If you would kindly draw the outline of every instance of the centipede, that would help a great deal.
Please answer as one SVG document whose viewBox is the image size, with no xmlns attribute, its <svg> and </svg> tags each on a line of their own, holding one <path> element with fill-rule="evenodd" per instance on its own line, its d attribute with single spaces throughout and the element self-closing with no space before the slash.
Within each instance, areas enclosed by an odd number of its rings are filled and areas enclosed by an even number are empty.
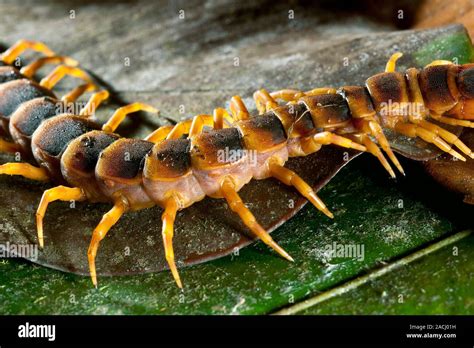
<svg viewBox="0 0 474 348">
<path fill-rule="evenodd" d="M 296 190 L 328 218 L 335 218 L 330 210 L 312 188 L 295 172 L 285 167 L 288 158 L 311 155 L 325 146 L 333 145 L 374 155 L 391 177 L 396 177 L 396 171 L 405 176 L 404 170 L 385 135 L 386 130 L 431 144 L 458 160 L 466 161 L 466 156 L 474 159 L 474 153 L 452 132 L 445 129 L 443 125 L 474 128 L 474 64 L 457 65 L 450 61 L 436 60 L 422 68 L 410 68 L 403 72 L 396 71 L 396 63 L 403 56 L 399 51 L 390 57 L 383 72 L 370 76 L 361 86 L 320 87 L 307 91 L 285 89 L 272 92 L 261 89 L 253 94 L 258 113 L 252 116 L 239 95 L 231 97 L 228 109 L 218 107 L 210 114 L 201 114 L 172 125 L 161 126 L 142 139 L 123 138 L 115 132 L 127 115 L 140 111 L 158 114 L 158 108 L 138 102 L 119 107 L 102 125 L 93 119 L 94 110 L 110 95 L 107 91 L 98 87 L 73 59 L 56 55 L 45 45 L 39 42 L 21 41 L 1 55 L 3 65 L 0 69 L 0 127 L 5 135 L 0 144 L 1 152 L 19 152 L 31 161 L 0 164 L 0 174 L 23 176 L 28 179 L 58 185 L 44 191 L 36 213 L 37 237 L 40 248 L 44 248 L 43 220 L 49 204 L 55 201 L 82 201 L 110 203 L 112 207 L 102 218 L 93 232 L 87 255 L 92 283 L 97 287 L 96 259 L 101 241 L 124 214 L 155 206 L 162 207 L 162 236 L 166 261 L 177 286 L 184 287 L 175 262 L 173 247 L 174 225 L 178 212 L 207 197 L 224 199 L 233 213 L 237 214 L 250 232 L 283 258 L 293 262 L 292 257 L 262 227 L 239 195 L 239 190 L 251 181 L 274 178 Z M 58 100 L 52 89 L 66 74 L 86 81 Z M 57 104 L 74 101 L 86 92 L 94 92 L 78 114 L 58 112 Z M 25 49 L 32 49 L 47 55 L 19 70 L 11 64 Z M 55 70 L 39 82 L 33 80 L 34 73 L 46 63 L 59 63 Z M 404 105 L 415 105 L 408 112 Z"/>
</svg>

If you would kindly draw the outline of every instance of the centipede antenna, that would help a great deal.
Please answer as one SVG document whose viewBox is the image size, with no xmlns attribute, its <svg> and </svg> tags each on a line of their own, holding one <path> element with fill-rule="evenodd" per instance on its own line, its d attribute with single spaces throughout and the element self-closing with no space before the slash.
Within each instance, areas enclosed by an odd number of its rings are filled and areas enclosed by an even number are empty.
<svg viewBox="0 0 474 348">
<path fill-rule="evenodd" d="M 138 102 L 131 104 L 118 108 L 114 113 L 107 122 L 103 125 L 102 129 L 107 132 L 114 132 L 128 114 L 134 113 L 140 111 L 145 111 L 158 114 L 159 110 L 147 104 Z"/>
<path fill-rule="evenodd" d="M 0 59 L 7 64 L 12 64 L 18 56 L 22 54 L 26 50 L 31 50 L 42 53 L 47 56 L 53 56 L 55 53 L 48 47 L 44 43 L 36 41 L 24 40 L 23 39 L 16 42 L 16 43 L 3 53 L 1 54 Z"/>
<path fill-rule="evenodd" d="M 43 57 L 36 60 L 21 69 L 20 71 L 23 75 L 27 77 L 32 78 L 38 70 L 47 64 L 63 64 L 68 66 L 75 67 L 79 65 L 79 62 L 72 58 L 67 56 L 50 56 L 48 57 Z"/>
<path fill-rule="evenodd" d="M 176 266 L 172 241 L 174 233 L 174 223 L 178 209 L 179 205 L 176 197 L 173 195 L 165 201 L 165 209 L 162 215 L 162 235 L 166 259 L 174 279 L 178 287 L 183 288 L 182 283 Z"/>
<path fill-rule="evenodd" d="M 272 239 L 270 235 L 266 232 L 256 220 L 254 216 L 242 201 L 235 188 L 233 181 L 228 176 L 222 181 L 221 188 L 221 192 L 232 211 L 236 212 L 240 217 L 246 226 L 258 237 L 266 244 L 273 249 L 284 258 L 290 261 L 294 261 L 292 257 Z"/>
<path fill-rule="evenodd" d="M 270 171 L 273 177 L 274 177 L 285 184 L 290 186 L 294 186 L 300 194 L 310 201 L 316 208 L 322 212 L 331 219 L 335 217 L 329 210 L 321 199 L 317 195 L 311 187 L 298 175 L 293 171 L 289 169 L 282 166 L 274 161 L 270 161 L 269 166 Z"/>
<path fill-rule="evenodd" d="M 51 189 L 44 191 L 39 205 L 36 213 L 37 235 L 40 248 L 44 248 L 43 221 L 48 205 L 52 202 L 57 200 L 66 201 L 81 201 L 87 199 L 82 189 L 76 187 L 72 188 L 63 186 L 58 186 Z"/>
<path fill-rule="evenodd" d="M 128 207 L 128 204 L 122 200 L 118 200 L 114 205 L 112 209 L 103 216 L 101 222 L 97 226 L 93 232 L 91 242 L 88 251 L 88 259 L 90 274 L 93 285 L 97 288 L 97 282 L 96 265 L 95 261 L 100 243 L 109 231 L 112 226 L 115 225 L 120 218 L 126 211 Z"/>
</svg>

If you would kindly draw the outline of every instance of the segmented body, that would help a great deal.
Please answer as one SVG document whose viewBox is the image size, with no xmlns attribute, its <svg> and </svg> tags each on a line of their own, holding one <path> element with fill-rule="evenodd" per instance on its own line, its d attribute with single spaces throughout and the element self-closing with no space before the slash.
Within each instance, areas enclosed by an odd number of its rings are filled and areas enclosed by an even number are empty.
<svg viewBox="0 0 474 348">
<path fill-rule="evenodd" d="M 50 91 L 28 80 L 21 79 L 0 84 L 0 114 L 4 128 L 25 153 L 31 153 L 38 164 L 54 181 L 78 189 L 66 192 L 64 197 L 76 197 L 82 200 L 112 202 L 114 206 L 95 231 L 89 252 L 91 274 L 95 283 L 95 258 L 99 242 L 124 211 L 141 209 L 156 205 L 165 208 L 163 234 L 167 258 L 176 280 L 182 286 L 175 267 L 171 244 L 173 223 L 177 210 L 185 208 L 206 197 L 225 198 L 231 209 L 238 213 L 249 228 L 265 242 L 286 257 L 290 258 L 260 227 L 253 216 L 244 206 L 236 192 L 253 179 L 275 177 L 289 185 L 294 185 L 299 191 L 328 216 L 333 216 L 311 189 L 294 173 L 282 167 L 289 157 L 304 156 L 318 151 L 322 145 L 334 144 L 369 152 L 377 156 L 387 170 L 393 175 L 390 167 L 371 138 L 377 140 L 398 168 L 402 171 L 382 133 L 380 126 L 408 136 L 417 136 L 460 158 L 464 158 L 451 148 L 453 144 L 472 158 L 472 152 L 462 144 L 456 136 L 426 121 L 430 117 L 440 120 L 474 120 L 474 64 L 461 65 L 444 64 L 425 67 L 421 70 L 410 69 L 404 74 L 394 71 L 388 71 L 368 78 L 365 86 L 346 86 L 337 90 L 329 89 L 304 93 L 287 90 L 268 94 L 264 90 L 257 92 L 257 104 L 267 112 L 251 117 L 236 98 L 232 124 L 225 124 L 219 119 L 204 115 L 178 125 L 158 130 L 146 140 L 122 138 L 107 127 L 102 127 L 83 115 L 58 114 L 52 109 L 58 99 Z M 415 103 L 422 107 L 407 115 L 399 105 Z M 284 105 L 275 104 L 278 97 L 290 102 Z M 57 190 L 55 198 L 42 197 L 47 202 L 61 198 Z M 208 129 L 202 126 L 214 124 L 214 128 Z M 44 215 L 45 205 L 39 219 Z"/>
</svg>

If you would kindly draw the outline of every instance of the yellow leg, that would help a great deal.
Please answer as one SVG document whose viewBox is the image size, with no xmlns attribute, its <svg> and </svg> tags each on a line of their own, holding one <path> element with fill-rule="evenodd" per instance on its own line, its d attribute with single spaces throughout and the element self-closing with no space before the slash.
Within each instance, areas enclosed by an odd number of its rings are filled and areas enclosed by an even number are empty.
<svg viewBox="0 0 474 348">
<path fill-rule="evenodd" d="M 166 259 L 175 281 L 178 287 L 183 288 L 182 283 L 176 266 L 172 241 L 174 233 L 174 223 L 177 212 L 179 208 L 179 202 L 176 197 L 172 195 L 171 197 L 166 200 L 165 205 L 165 209 L 162 215 L 162 235 Z"/>
<path fill-rule="evenodd" d="M 20 147 L 16 144 L 5 140 L 0 138 L 0 153 L 15 153 L 19 151 L 20 151 Z"/>
<path fill-rule="evenodd" d="M 153 113 L 159 113 L 159 110 L 149 105 L 143 103 L 137 102 L 120 108 L 116 110 L 109 120 L 103 125 L 102 129 L 107 132 L 114 132 L 120 124 L 125 118 L 128 114 L 140 111 L 145 111 Z"/>
<path fill-rule="evenodd" d="M 275 91 L 271 93 L 270 92 L 271 97 L 275 99 L 276 100 L 282 100 L 288 102 L 300 99 L 301 97 L 305 96 L 305 93 L 301 91 L 292 89 L 284 89 L 282 90 Z"/>
<path fill-rule="evenodd" d="M 365 147 L 349 139 L 332 133 L 327 131 L 324 131 L 313 136 L 314 141 L 319 144 L 326 145 L 332 144 L 347 148 L 351 148 L 363 152 L 367 150 Z"/>
<path fill-rule="evenodd" d="M 174 127 L 175 126 L 169 125 L 168 125 L 160 127 L 146 137 L 144 140 L 146 140 L 155 143 L 155 144 L 163 140 L 164 140 Z"/>
<path fill-rule="evenodd" d="M 430 115 L 432 118 L 440 122 L 451 125 L 455 126 L 459 126 L 471 128 L 474 128 L 474 122 L 473 122 L 466 120 L 462 120 L 456 119 L 449 117 L 434 115 Z"/>
<path fill-rule="evenodd" d="M 467 161 L 464 157 L 456 151 L 448 144 L 436 134 L 429 130 L 423 128 L 415 124 L 405 123 L 400 122 L 395 125 L 394 130 L 397 132 L 409 137 L 419 137 L 425 141 L 433 144 L 439 148 L 443 151 L 448 153 L 462 161 Z"/>
<path fill-rule="evenodd" d="M 22 176 L 29 179 L 37 181 L 48 181 L 50 180 L 47 172 L 44 168 L 40 167 L 35 167 L 30 164 L 26 163 L 7 163 L 0 166 L 0 174 L 15 175 Z"/>
<path fill-rule="evenodd" d="M 250 115 L 245 105 L 240 97 L 241 96 L 236 95 L 231 98 L 230 105 L 230 110 L 235 121 L 249 119 Z"/>
<path fill-rule="evenodd" d="M 278 104 L 265 89 L 261 89 L 261 90 L 255 92 L 253 96 L 258 110 L 260 114 L 262 114 L 271 110 L 279 106 L 278 105 Z"/>
<path fill-rule="evenodd" d="M 112 226 L 115 225 L 120 218 L 126 211 L 128 209 L 128 205 L 125 201 L 119 200 L 114 205 L 112 209 L 103 216 L 101 221 L 98 225 L 93 232 L 91 242 L 88 251 L 88 258 L 90 274 L 92 281 L 94 286 L 97 287 L 97 278 L 95 261 L 100 242 L 100 241 L 104 239 L 106 235 Z"/>
<path fill-rule="evenodd" d="M 214 120 L 212 116 L 208 115 L 198 115 L 193 118 L 190 128 L 189 132 L 189 136 L 192 136 L 200 133 L 202 130 L 204 126 L 210 126 L 210 127 L 214 126 Z"/>
<path fill-rule="evenodd" d="M 95 84 L 89 83 L 85 83 L 75 88 L 71 91 L 63 96 L 61 100 L 65 103 L 75 102 L 80 96 L 87 92 L 93 91 L 97 89 L 98 88 Z"/>
<path fill-rule="evenodd" d="M 467 145 L 466 145 L 454 134 L 434 124 L 424 120 L 422 120 L 417 124 L 426 129 L 429 130 L 438 135 L 445 140 L 448 144 L 452 144 L 456 146 L 460 150 L 471 158 L 474 158 L 474 154 Z"/>
<path fill-rule="evenodd" d="M 444 65 L 449 65 L 453 64 L 453 62 L 448 60 L 436 60 L 432 62 L 429 64 L 425 66 L 427 67 L 431 66 Z"/>
<path fill-rule="evenodd" d="M 188 119 L 184 121 L 177 123 L 169 133 L 166 138 L 167 139 L 177 139 L 184 135 L 188 134 L 188 136 L 191 132 L 191 128 L 195 118 L 191 118 L 193 119 Z M 205 126 L 206 125 L 212 126 L 214 122 L 213 117 L 209 115 L 199 115 L 203 122 Z M 194 127 L 198 127 L 198 126 L 201 121 L 195 121 L 199 123 Z"/>
<path fill-rule="evenodd" d="M 0 56 L 0 58 L 4 63 L 8 64 L 12 64 L 17 57 L 22 54 L 25 50 L 29 49 L 34 51 L 43 53 L 47 56 L 52 56 L 56 54 L 43 43 L 36 41 L 20 40 L 17 42 Z"/>
<path fill-rule="evenodd" d="M 386 65 L 385 72 L 395 72 L 396 68 L 396 61 L 404 55 L 400 52 L 397 52 L 393 54 L 392 55 L 389 59 Z"/>
<path fill-rule="evenodd" d="M 108 91 L 106 90 L 101 90 L 101 91 L 94 93 L 90 98 L 86 105 L 81 109 L 80 114 L 82 116 L 92 116 L 99 105 L 104 101 L 108 99 L 110 95 Z"/>
<path fill-rule="evenodd" d="M 246 226 L 258 237 L 266 244 L 286 259 L 290 261 L 294 261 L 292 257 L 274 241 L 268 233 L 260 225 L 256 220 L 254 216 L 245 205 L 236 191 L 234 183 L 230 177 L 226 177 L 221 184 L 221 192 L 232 211 L 236 212 L 240 217 Z"/>
<path fill-rule="evenodd" d="M 225 109 L 221 108 L 217 108 L 213 110 L 213 117 L 214 129 L 222 129 L 224 125 L 224 118 L 226 114 L 228 115 L 227 111 Z"/>
<path fill-rule="evenodd" d="M 62 65 L 57 67 L 47 76 L 41 80 L 40 85 L 48 89 L 52 89 L 59 81 L 67 75 L 78 78 L 90 83 L 94 83 L 92 79 L 85 71 L 78 68 L 64 65 Z"/>
<path fill-rule="evenodd" d="M 43 194 L 38 208 L 36 214 L 37 234 L 40 248 L 44 247 L 43 225 L 43 221 L 45 213 L 49 204 L 50 203 L 57 200 L 66 201 L 81 201 L 86 199 L 86 196 L 80 188 L 73 188 L 62 186 L 58 186 L 51 189 L 46 190 Z"/>
<path fill-rule="evenodd" d="M 74 67 L 78 66 L 79 62 L 67 56 L 51 56 L 49 57 L 43 57 L 36 60 L 21 69 L 20 72 L 25 76 L 31 78 L 35 75 L 36 72 L 46 64 L 63 64 L 69 66 Z"/>
<path fill-rule="evenodd" d="M 290 89 L 285 89 L 276 91 L 269 94 L 275 99 L 279 99 L 288 102 L 296 101 L 305 96 L 312 96 L 326 94 L 334 94 L 338 91 L 334 88 L 328 87 L 323 87 L 321 88 L 317 88 L 304 92 L 298 90 Z"/>
<path fill-rule="evenodd" d="M 310 201 L 315 207 L 326 215 L 330 218 L 334 218 L 334 216 L 329 210 L 321 199 L 317 195 L 311 187 L 299 176 L 293 171 L 282 166 L 275 161 L 270 161 L 269 166 L 270 171 L 273 177 L 274 177 L 285 184 L 296 188 L 300 194 Z"/>
<path fill-rule="evenodd" d="M 374 120 L 363 120 L 363 128 L 366 132 L 366 133 L 371 135 L 375 137 L 380 146 L 385 152 L 389 158 L 399 171 L 401 174 L 405 175 L 403 168 L 395 155 L 391 149 L 390 145 L 383 132 L 383 130 L 378 122 Z"/>
<path fill-rule="evenodd" d="M 372 154 L 379 159 L 380 162 L 390 175 L 393 178 L 397 177 L 396 176 L 393 170 L 380 149 L 367 135 L 363 134 L 362 136 L 361 134 L 361 141 L 367 149 L 368 152 Z"/>
</svg>

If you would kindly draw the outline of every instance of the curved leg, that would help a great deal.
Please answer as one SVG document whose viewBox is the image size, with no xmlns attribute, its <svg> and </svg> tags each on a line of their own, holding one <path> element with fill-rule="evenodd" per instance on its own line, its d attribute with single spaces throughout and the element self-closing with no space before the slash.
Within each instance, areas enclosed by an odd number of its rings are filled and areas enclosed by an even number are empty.
<svg viewBox="0 0 474 348">
<path fill-rule="evenodd" d="M 386 138 L 382 128 L 378 122 L 373 119 L 366 119 L 362 121 L 362 130 L 368 135 L 372 135 L 376 139 L 380 146 L 385 152 L 389 158 L 399 171 L 401 174 L 405 175 L 403 168 L 397 158 L 393 152 L 387 139 Z"/>
<path fill-rule="evenodd" d="M 442 138 L 449 144 L 455 145 L 456 147 L 471 158 L 474 158 L 474 154 L 467 145 L 466 145 L 454 134 L 434 124 L 424 120 L 421 120 L 418 124 L 424 128 L 429 130 L 438 135 Z"/>
<path fill-rule="evenodd" d="M 437 135 L 431 131 L 423 128 L 415 124 L 398 122 L 395 126 L 394 130 L 406 136 L 411 137 L 419 137 L 425 141 L 433 144 L 439 148 L 443 151 L 448 153 L 462 161 L 466 161 L 466 159 L 456 151 L 452 149 L 453 148 Z"/>
<path fill-rule="evenodd" d="M 380 149 L 367 135 L 363 134 L 360 135 L 362 144 L 367 148 L 367 151 L 377 157 L 384 168 L 385 168 L 392 178 L 395 178 L 396 176 L 393 170 Z"/>
<path fill-rule="evenodd" d="M 153 113 L 159 113 L 159 110 L 149 105 L 142 103 L 138 102 L 136 103 L 130 104 L 126 106 L 121 107 L 115 111 L 115 112 L 105 124 L 103 125 L 102 130 L 109 132 L 114 132 L 120 124 L 125 118 L 128 114 L 140 111 L 145 111 Z"/>
<path fill-rule="evenodd" d="M 249 113 L 247 108 L 242 100 L 240 96 L 236 95 L 231 98 L 230 105 L 230 110 L 232 114 L 232 116 L 235 121 L 248 119 L 250 117 L 250 113 Z"/>
<path fill-rule="evenodd" d="M 166 200 L 164 207 L 164 211 L 162 215 L 162 235 L 166 259 L 175 281 L 178 287 L 181 288 L 183 287 L 175 262 L 174 253 L 172 242 L 173 237 L 174 233 L 174 223 L 177 212 L 179 208 L 179 203 L 177 198 L 173 195 Z"/>
<path fill-rule="evenodd" d="M 430 115 L 432 118 L 442 123 L 449 124 L 449 125 L 466 127 L 470 128 L 474 128 L 474 122 L 466 120 L 462 120 L 449 117 L 434 115 Z"/>
<path fill-rule="evenodd" d="M 321 199 L 317 195 L 311 187 L 299 176 L 293 171 L 282 166 L 274 161 L 269 162 L 269 168 L 272 175 L 274 177 L 285 184 L 296 188 L 300 194 L 310 201 L 315 207 L 326 215 L 330 218 L 334 218 L 334 216 L 329 210 Z"/>
<path fill-rule="evenodd" d="M 393 54 L 392 55 L 389 59 L 386 65 L 385 72 L 395 72 L 396 70 L 396 61 L 404 55 L 400 52 L 397 52 Z"/>
<path fill-rule="evenodd" d="M 255 92 L 253 96 L 258 110 L 260 114 L 262 114 L 271 110 L 277 107 L 278 107 L 278 103 L 273 98 L 265 89 L 261 89 L 261 90 Z"/>
<path fill-rule="evenodd" d="M 43 223 L 43 219 L 48 206 L 52 202 L 57 200 L 66 201 L 81 201 L 86 199 L 84 192 L 79 188 L 73 188 L 62 186 L 58 186 L 51 189 L 46 190 L 43 194 L 39 205 L 36 214 L 37 234 L 40 248 L 44 248 Z"/>
<path fill-rule="evenodd" d="M 221 184 L 221 192 L 228 204 L 231 210 L 237 213 L 248 228 L 266 244 L 286 259 L 290 261 L 294 261 L 288 253 L 278 245 L 264 229 L 260 225 L 256 220 L 254 216 L 245 205 L 236 191 L 233 181 L 228 177 L 226 177 Z"/>
<path fill-rule="evenodd" d="M 43 57 L 36 60 L 21 69 L 20 71 L 23 75 L 27 77 L 32 78 L 38 70 L 47 64 L 63 64 L 68 66 L 75 67 L 79 65 L 79 62 L 70 57 L 66 56 L 51 56 L 49 57 Z"/>
<path fill-rule="evenodd" d="M 319 144 L 323 145 L 327 145 L 332 144 L 347 148 L 351 148 L 360 151 L 364 152 L 367 150 L 365 146 L 359 144 L 349 139 L 332 133 L 327 131 L 324 131 L 313 136 L 314 141 Z"/>
<path fill-rule="evenodd" d="M 173 125 L 168 125 L 160 127 L 143 139 L 154 143 L 156 143 L 155 144 L 163 140 L 164 140 L 174 127 Z"/>
<path fill-rule="evenodd" d="M 102 90 L 100 91 L 95 93 L 91 96 L 89 100 L 80 112 L 81 117 L 82 116 L 92 116 L 99 105 L 104 101 L 108 99 L 110 95 L 108 91 L 106 90 Z"/>
<path fill-rule="evenodd" d="M 47 76 L 41 80 L 40 85 L 48 89 L 52 89 L 59 81 L 67 75 L 81 79 L 89 83 L 94 83 L 91 77 L 83 70 L 76 67 L 66 66 L 67 65 L 62 65 L 57 67 Z"/>
<path fill-rule="evenodd" d="M 0 138 L 0 152 L 5 153 L 15 153 L 19 151 L 20 151 L 20 146 L 12 142 L 10 142 Z"/>
<path fill-rule="evenodd" d="M 198 115 L 192 118 L 182 121 L 176 124 L 166 137 L 166 139 L 177 139 L 186 134 L 191 135 L 191 129 L 194 125 L 193 134 L 198 134 L 195 132 L 202 130 L 202 126 L 210 126 L 212 127 L 214 123 L 214 118 L 210 115 Z M 198 118 L 198 120 L 194 119 Z"/>
<path fill-rule="evenodd" d="M 87 92 L 93 91 L 97 89 L 98 87 L 94 84 L 90 83 L 86 83 L 79 86 L 75 88 L 71 91 L 63 96 L 61 99 L 64 103 L 69 103 L 74 102 L 82 95 Z"/>
<path fill-rule="evenodd" d="M 103 216 L 101 222 L 97 226 L 93 232 L 91 242 L 88 251 L 88 258 L 90 274 L 92 281 L 94 286 L 97 287 L 97 281 L 96 268 L 95 261 L 100 243 L 105 237 L 108 232 L 113 225 L 115 225 L 120 218 L 126 211 L 129 208 L 125 201 L 119 200 L 114 205 L 112 209 Z"/>
<path fill-rule="evenodd" d="M 189 137 L 200 133 L 202 130 L 204 126 L 208 126 L 213 127 L 214 125 L 214 120 L 212 116 L 208 115 L 196 115 L 192 120 L 192 122 L 189 131 Z"/>
<path fill-rule="evenodd" d="M 50 179 L 47 172 L 44 168 L 40 167 L 35 167 L 30 164 L 26 163 L 7 163 L 0 166 L 0 174 L 15 175 L 22 176 L 29 179 L 37 181 L 49 181 Z"/>
<path fill-rule="evenodd" d="M 45 54 L 47 56 L 53 56 L 55 53 L 50 49 L 44 43 L 36 41 L 24 40 L 23 39 L 18 41 L 1 55 L 0 59 L 7 64 L 12 64 L 16 58 L 20 55 L 26 50 L 28 49 Z"/>
</svg>

